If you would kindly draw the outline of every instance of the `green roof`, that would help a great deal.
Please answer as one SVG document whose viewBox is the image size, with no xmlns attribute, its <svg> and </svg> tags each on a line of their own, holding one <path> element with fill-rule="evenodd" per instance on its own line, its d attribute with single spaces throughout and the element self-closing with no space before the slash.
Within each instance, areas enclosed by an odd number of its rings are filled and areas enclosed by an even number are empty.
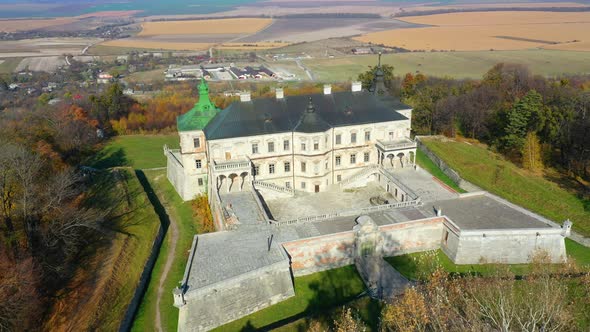
<svg viewBox="0 0 590 332">
<path fill-rule="evenodd" d="M 182 131 L 203 130 L 210 120 L 214 118 L 220 110 L 212 102 L 209 97 L 209 89 L 206 82 L 202 77 L 200 84 L 198 85 L 199 99 L 193 108 L 187 112 L 177 117 L 177 127 L 178 131 Z"/>
</svg>

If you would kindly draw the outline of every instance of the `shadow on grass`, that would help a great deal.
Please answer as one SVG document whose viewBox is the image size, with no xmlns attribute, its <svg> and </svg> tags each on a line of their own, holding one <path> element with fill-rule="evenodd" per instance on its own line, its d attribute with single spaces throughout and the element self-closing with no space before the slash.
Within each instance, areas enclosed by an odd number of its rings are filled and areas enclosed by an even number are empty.
<svg viewBox="0 0 590 332">
<path fill-rule="evenodd" d="M 105 169 L 114 167 L 118 167 L 129 166 L 130 162 L 127 157 L 125 151 L 121 148 L 106 147 L 98 152 L 91 158 L 87 162 L 87 164 L 95 168 L 101 169 Z"/>
<path fill-rule="evenodd" d="M 135 173 L 142 187 L 160 220 L 162 231 L 162 240 L 166 236 L 170 222 L 168 214 L 150 184 L 144 172 L 140 170 L 136 170 Z M 147 288 L 151 281 L 154 265 L 151 266 L 150 271 L 143 271 L 146 273 L 147 277 L 145 284 L 146 285 L 142 291 L 141 295 L 138 299 L 138 303 L 142 303 L 144 299 Z M 158 248 L 154 248 L 154 253 L 155 257 L 159 257 L 163 240 L 159 244 Z M 139 306 L 139 304 L 132 314 L 131 323 L 135 320 Z"/>
</svg>

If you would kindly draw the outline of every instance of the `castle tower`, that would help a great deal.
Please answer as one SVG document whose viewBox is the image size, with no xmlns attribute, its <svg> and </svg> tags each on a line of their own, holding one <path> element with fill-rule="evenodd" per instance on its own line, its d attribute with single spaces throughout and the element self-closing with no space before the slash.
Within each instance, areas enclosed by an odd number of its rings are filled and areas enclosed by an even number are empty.
<svg viewBox="0 0 590 332">
<path fill-rule="evenodd" d="M 200 194 L 207 193 L 208 173 L 208 168 L 206 143 L 206 138 L 203 130 L 210 120 L 214 118 L 220 111 L 212 102 L 209 97 L 209 88 L 207 82 L 202 78 L 198 86 L 199 99 L 192 109 L 177 118 L 177 127 L 180 138 L 180 151 L 168 157 L 168 176 L 184 200 L 189 200 Z M 180 162 L 180 167 L 170 167 L 172 162 L 172 166 L 178 166 L 176 161 Z"/>
</svg>

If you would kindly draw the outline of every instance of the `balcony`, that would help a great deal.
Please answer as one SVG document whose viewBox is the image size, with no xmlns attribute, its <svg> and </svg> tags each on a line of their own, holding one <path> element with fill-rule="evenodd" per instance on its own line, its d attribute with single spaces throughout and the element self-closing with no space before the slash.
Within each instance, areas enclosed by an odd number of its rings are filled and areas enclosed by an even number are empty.
<svg viewBox="0 0 590 332">
<path fill-rule="evenodd" d="M 416 141 L 414 141 L 408 138 L 403 138 L 403 139 L 391 141 L 387 141 L 377 140 L 376 146 L 377 146 L 381 151 L 386 152 L 405 149 L 410 149 L 417 148 L 417 144 Z"/>
<path fill-rule="evenodd" d="M 215 172 L 223 172 L 240 171 L 244 171 L 251 172 L 251 164 L 250 160 L 244 159 L 238 160 L 232 160 L 219 162 L 213 161 L 213 168 Z"/>
</svg>

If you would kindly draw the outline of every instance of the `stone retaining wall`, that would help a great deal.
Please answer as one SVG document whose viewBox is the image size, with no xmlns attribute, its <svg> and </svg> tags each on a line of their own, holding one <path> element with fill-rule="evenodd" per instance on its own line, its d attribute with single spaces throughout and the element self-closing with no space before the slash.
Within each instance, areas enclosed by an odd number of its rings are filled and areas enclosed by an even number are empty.
<svg viewBox="0 0 590 332">
<path fill-rule="evenodd" d="M 418 145 L 418 148 L 432 161 L 441 169 L 441 171 L 454 181 L 459 187 L 468 192 L 481 191 L 482 189 L 475 185 L 465 180 L 445 162 L 429 149 L 421 140 L 422 136 L 416 136 L 415 139 Z"/>
<path fill-rule="evenodd" d="M 186 305 L 180 307 L 178 331 L 207 331 L 260 310 L 294 296 L 294 291 L 289 266 L 289 262 L 286 260 L 202 288 L 190 291 L 185 294 Z"/>
</svg>

